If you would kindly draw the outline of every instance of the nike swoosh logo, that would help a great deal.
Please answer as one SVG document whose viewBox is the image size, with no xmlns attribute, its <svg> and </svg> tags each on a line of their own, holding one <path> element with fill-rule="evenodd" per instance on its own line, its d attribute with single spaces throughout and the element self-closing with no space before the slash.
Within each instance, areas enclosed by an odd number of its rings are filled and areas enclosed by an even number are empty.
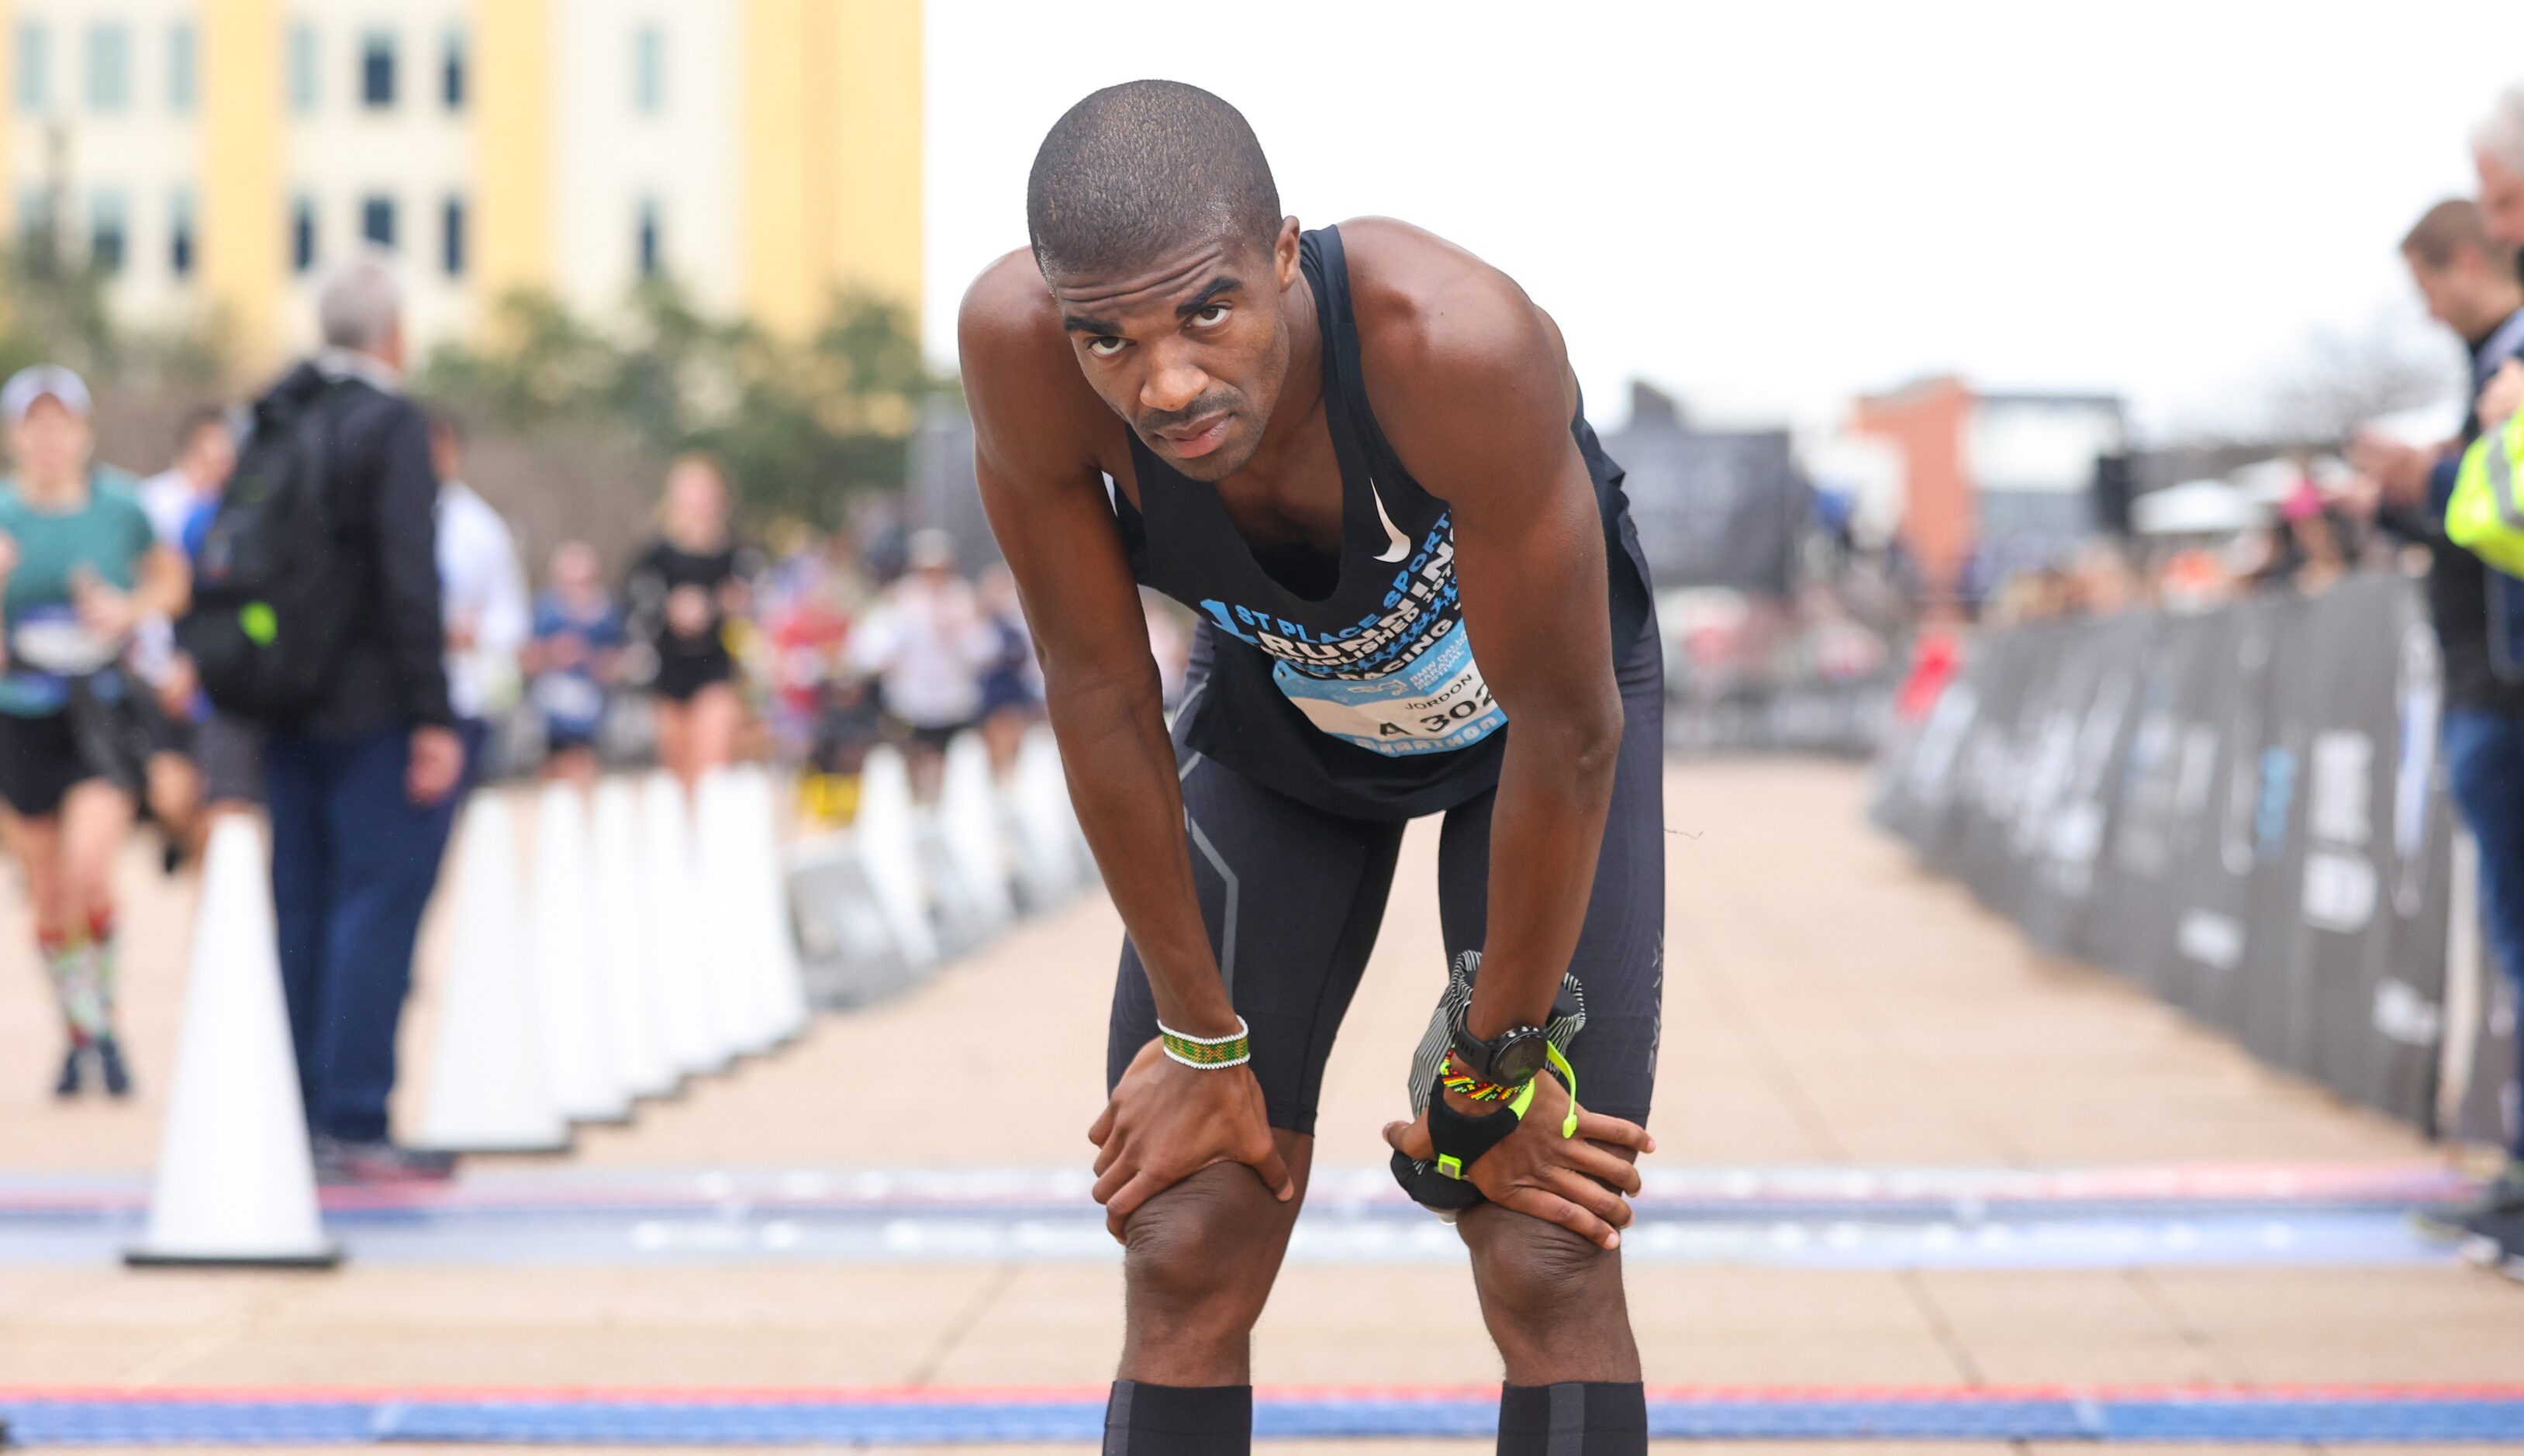
<svg viewBox="0 0 2524 1456">
<path fill-rule="evenodd" d="M 1393 562 L 1402 560 L 1410 552 L 1410 544 L 1393 524 L 1370 476 L 1371 498 L 1375 504 L 1380 522 L 1388 537 L 1388 549 L 1375 558 L 1379 561 Z"/>
</svg>

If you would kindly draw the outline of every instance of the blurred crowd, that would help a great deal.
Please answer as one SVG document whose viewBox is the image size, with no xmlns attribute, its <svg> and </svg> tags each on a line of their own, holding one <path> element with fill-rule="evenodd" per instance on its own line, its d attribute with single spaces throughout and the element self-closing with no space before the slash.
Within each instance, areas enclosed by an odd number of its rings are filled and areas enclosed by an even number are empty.
<svg viewBox="0 0 2524 1456">
<path fill-rule="evenodd" d="M 2446 199 L 2425 211 L 2403 233 L 2398 251 L 2428 315 L 2459 344 L 2467 366 L 2459 428 L 2428 434 L 2392 419 L 2373 421 L 2345 439 L 2291 452 L 2223 480 L 2196 480 L 2138 499 L 2132 542 L 2096 542 L 2063 566 L 2022 573 L 2002 584 L 1985 615 L 2000 624 L 2105 617 L 2139 607 L 2197 610 L 2252 593 L 2321 594 L 2357 571 L 2396 571 L 2422 578 L 2438 650 L 2440 699 L 2407 711 L 2435 728 L 2449 793 L 2477 848 L 2484 941 L 2519 999 L 2524 997 L 2524 509 L 2515 480 L 2524 470 L 2524 84 L 2500 96 L 2469 139 L 2479 184 L 2476 196 Z M 2511 1146 L 2501 1174 L 2477 1198 L 2427 1213 L 2421 1222 L 2435 1233 L 2465 1238 L 2488 1259 L 2524 1274 L 2524 1122 L 2513 1082 L 2506 1092 Z M 1905 706 L 1917 715 L 1952 674 L 1961 641 L 1948 630 L 1925 635 Z"/>
<path fill-rule="evenodd" d="M 905 525 L 897 503 L 877 502 L 841 532 L 747 521 L 718 461 L 687 455 L 662 470 L 652 537 L 626 559 L 609 560 L 584 540 L 558 542 L 530 572 L 508 521 L 466 482 L 462 423 L 406 394 L 400 284 L 382 256 L 361 256 L 328 274 L 316 300 L 324 347 L 254 401 L 205 404 L 182 419 L 163 468 L 144 478 L 99 459 L 90 389 L 71 368 L 37 364 L 0 386 L 11 468 L 0 489 L 0 827 L 33 907 L 38 956 L 59 1001 L 66 1043 L 55 1092 L 128 1094 L 134 1078 L 117 1030 L 117 864 L 135 830 L 152 828 L 170 875 L 200 855 L 218 815 L 255 815 L 267 829 L 284 991 L 318 1174 L 350 1182 L 445 1177 L 450 1162 L 393 1142 L 385 1117 L 414 945 L 461 799 L 488 777 L 530 775 L 588 783 L 608 767 L 658 764 L 691 788 L 733 760 L 771 758 L 796 768 L 803 828 L 848 821 L 862 761 L 881 744 L 905 754 L 917 795 L 933 795 L 946 745 L 973 731 L 1004 772 L 1042 710 L 1043 681 L 1010 575 L 996 564 L 968 577 L 946 533 Z M 1189 633 L 1152 606 L 1150 639 L 1179 692 Z"/>
</svg>

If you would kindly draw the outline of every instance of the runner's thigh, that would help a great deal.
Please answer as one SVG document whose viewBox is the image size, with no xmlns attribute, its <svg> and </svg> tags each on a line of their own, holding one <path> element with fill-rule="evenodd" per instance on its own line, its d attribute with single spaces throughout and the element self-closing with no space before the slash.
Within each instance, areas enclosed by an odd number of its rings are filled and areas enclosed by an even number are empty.
<svg viewBox="0 0 2524 1456">
<path fill-rule="evenodd" d="M 1236 1008 L 1249 1026 L 1254 1067 L 1273 1126 L 1311 1136 L 1326 1058 L 1377 936 L 1401 836 L 1401 825 L 1342 818 L 1300 803 L 1179 746 L 1192 871 L 1211 944 Z M 1108 1041 L 1108 1091 L 1157 1030 L 1154 1003 L 1138 951 L 1125 940 Z"/>
<path fill-rule="evenodd" d="M 1585 1107 L 1645 1126 L 1650 1107 L 1660 1037 L 1665 905 L 1661 644 L 1651 629 L 1621 657 L 1618 668 L 1625 709 L 1625 730 L 1588 906 L 1571 965 L 1582 988 L 1587 1013 L 1585 1028 L 1569 1053 Z M 1494 791 L 1448 812 L 1441 835 L 1439 864 L 1441 915 L 1449 960 L 1482 946 L 1485 931 Z"/>
</svg>

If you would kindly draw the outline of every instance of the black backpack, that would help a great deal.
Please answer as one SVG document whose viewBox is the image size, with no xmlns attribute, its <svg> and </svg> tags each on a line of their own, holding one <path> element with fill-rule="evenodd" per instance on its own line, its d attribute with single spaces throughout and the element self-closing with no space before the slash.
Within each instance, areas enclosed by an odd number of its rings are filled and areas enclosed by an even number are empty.
<svg viewBox="0 0 2524 1456">
<path fill-rule="evenodd" d="M 227 714 L 267 724 L 286 723 L 312 710 L 322 698 L 356 616 L 357 564 L 344 540 L 328 475 L 331 413 L 323 405 L 343 385 L 305 368 L 257 403 L 249 432 L 196 558 L 190 610 L 176 625 L 176 636 L 215 705 Z"/>
</svg>

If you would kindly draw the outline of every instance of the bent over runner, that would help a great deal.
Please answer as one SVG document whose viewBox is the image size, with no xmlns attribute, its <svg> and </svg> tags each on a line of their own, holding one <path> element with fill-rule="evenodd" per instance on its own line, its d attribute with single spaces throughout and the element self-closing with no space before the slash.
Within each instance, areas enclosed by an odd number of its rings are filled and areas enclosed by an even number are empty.
<svg viewBox="0 0 2524 1456">
<path fill-rule="evenodd" d="M 968 291 L 958 323 L 983 499 L 1041 644 L 1047 704 L 1081 818 L 1128 933 L 1113 1003 L 1094 1191 L 1126 1251 L 1127 1335 L 1107 1414 L 1107 1456 L 1207 1456 L 1250 1449 L 1249 1335 L 1277 1275 L 1307 1180 L 1323 1066 L 1381 925 L 1405 822 L 1440 814 L 1439 911 L 1448 957 L 1434 1014 L 1386 1135 L 1402 1186 L 1458 1227 L 1505 1371 L 1498 1450 L 1511 1456 L 1629 1456 L 1646 1451 L 1645 1408 L 1619 1263 L 1653 1088 L 1662 972 L 1661 655 L 1620 473 L 1587 424 L 1557 325 L 1506 276 L 1433 235 L 1385 218 L 1308 230 L 1285 216 L 1258 140 L 1234 107 L 1187 84 L 1144 80 L 1096 92 L 1064 115 L 1042 145 L 1028 186 L 1029 248 L 995 263 Z M 1192 684 L 1170 734 L 1137 591 L 1145 584 L 1197 615 Z"/>
</svg>

